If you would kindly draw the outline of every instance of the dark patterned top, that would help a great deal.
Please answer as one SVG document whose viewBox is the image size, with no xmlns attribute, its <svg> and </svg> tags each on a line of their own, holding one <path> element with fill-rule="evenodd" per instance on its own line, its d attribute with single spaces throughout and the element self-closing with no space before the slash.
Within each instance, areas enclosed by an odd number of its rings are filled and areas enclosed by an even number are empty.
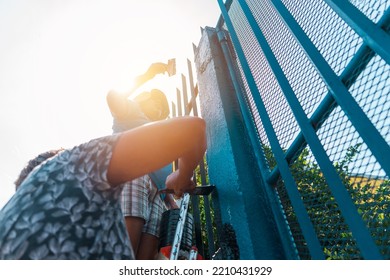
<svg viewBox="0 0 390 280">
<path fill-rule="evenodd" d="M 64 151 L 35 168 L 0 212 L 0 259 L 135 259 L 129 240 L 119 202 L 119 197 L 122 190 L 120 187 L 111 187 L 107 181 L 107 171 L 113 147 L 120 135 L 116 135 L 100 138 Z"/>
</svg>

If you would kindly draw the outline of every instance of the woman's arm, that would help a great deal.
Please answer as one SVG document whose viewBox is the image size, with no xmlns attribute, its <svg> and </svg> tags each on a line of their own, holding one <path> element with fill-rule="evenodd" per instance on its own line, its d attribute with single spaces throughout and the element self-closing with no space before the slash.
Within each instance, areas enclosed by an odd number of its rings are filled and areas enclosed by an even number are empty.
<svg viewBox="0 0 390 280">
<path fill-rule="evenodd" d="M 129 95 L 136 89 L 148 81 L 152 79 L 158 74 L 162 74 L 168 71 L 168 64 L 158 62 L 150 65 L 147 71 L 143 74 L 135 78 L 134 85 L 133 89 L 130 91 Z"/>
<path fill-rule="evenodd" d="M 124 182 L 129 181 L 158 169 L 177 159 L 179 160 L 179 169 L 173 173 L 169 182 L 167 178 L 167 188 L 171 188 L 175 190 L 175 194 L 180 196 L 183 192 L 193 187 L 192 180 L 193 171 L 202 159 L 206 148 L 205 123 L 203 119 L 196 117 L 180 117 L 143 126 L 124 133 L 119 139 L 114 149 L 109 167 L 107 176 L 111 185 L 114 186 Z"/>
<path fill-rule="evenodd" d="M 113 90 L 109 91 L 106 97 L 107 103 L 112 115 L 117 118 L 120 119 L 126 116 L 127 111 L 127 107 L 130 102 L 128 98 L 135 90 L 145 83 L 153 78 L 158 74 L 166 73 L 168 65 L 163 63 L 155 63 L 151 64 L 147 71 L 143 74 L 135 78 L 134 84 L 133 88 L 129 91 L 121 93 Z"/>
</svg>

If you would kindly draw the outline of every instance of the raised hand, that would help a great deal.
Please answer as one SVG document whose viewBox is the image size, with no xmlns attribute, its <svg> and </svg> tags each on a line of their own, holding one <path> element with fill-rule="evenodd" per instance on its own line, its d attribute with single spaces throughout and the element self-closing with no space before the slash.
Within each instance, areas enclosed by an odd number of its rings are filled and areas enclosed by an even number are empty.
<svg viewBox="0 0 390 280">
<path fill-rule="evenodd" d="M 158 74 L 163 74 L 168 71 L 168 64 L 163 63 L 159 62 L 158 62 L 150 65 L 146 73 L 147 76 L 151 78 Z"/>
</svg>

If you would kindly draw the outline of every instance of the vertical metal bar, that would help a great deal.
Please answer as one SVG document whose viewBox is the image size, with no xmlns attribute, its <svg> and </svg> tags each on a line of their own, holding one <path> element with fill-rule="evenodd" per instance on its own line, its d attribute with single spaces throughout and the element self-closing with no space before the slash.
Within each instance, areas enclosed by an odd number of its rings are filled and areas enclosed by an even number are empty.
<svg viewBox="0 0 390 280">
<path fill-rule="evenodd" d="M 176 92 L 177 102 L 178 112 L 177 116 L 180 117 L 181 117 L 183 113 L 182 114 L 182 109 L 181 94 L 180 90 L 177 88 L 176 87 Z M 178 167 L 178 160 L 175 160 L 174 163 L 174 168 L 175 166 L 174 170 L 176 170 Z"/>
<path fill-rule="evenodd" d="M 176 90 L 177 102 L 178 112 L 177 116 L 179 116 L 179 117 L 183 115 L 182 109 L 181 94 L 180 90 L 177 87 Z"/>
<path fill-rule="evenodd" d="M 356 31 L 356 32 L 366 43 L 372 49 L 377 53 L 390 65 L 390 35 L 388 34 L 382 29 L 365 16 L 364 14 L 347 0 L 324 0 L 345 22 Z"/>
<path fill-rule="evenodd" d="M 280 0 L 271 0 L 271 2 L 280 15 L 282 19 L 295 37 L 297 41 L 305 52 L 327 85 L 334 98 L 338 104 L 343 110 L 371 151 L 387 174 L 390 174 L 390 146 L 381 135 L 351 95 L 348 90 L 331 68 L 321 54 L 307 36 Z"/>
<path fill-rule="evenodd" d="M 195 55 L 197 48 L 197 46 L 193 43 L 192 42 L 193 51 L 194 55 Z M 203 33 L 203 29 L 201 29 L 201 35 Z"/>
<path fill-rule="evenodd" d="M 196 245 L 199 253 L 203 256 L 204 256 L 204 248 L 202 240 L 201 227 L 200 213 L 199 204 L 199 197 L 195 195 L 191 195 L 192 210 L 194 222 L 195 242 Z M 196 182 L 196 176 L 195 171 L 193 177 Z"/>
<path fill-rule="evenodd" d="M 211 210 L 209 198 L 207 195 L 203 196 L 204 202 L 205 220 L 206 224 L 206 228 L 208 244 L 208 249 L 210 257 L 215 253 L 214 239 L 213 230 L 213 225 L 211 217 Z M 205 166 L 203 161 L 201 161 L 200 166 L 201 181 L 202 185 L 206 185 L 207 183 L 205 172 Z"/>
<path fill-rule="evenodd" d="M 195 99 L 196 97 L 195 92 L 195 88 L 193 78 L 192 65 L 190 60 L 188 58 L 187 60 L 187 64 L 189 75 L 189 83 L 191 95 L 191 99 L 190 104 L 186 105 L 189 109 L 188 108 L 189 112 L 192 107 L 194 117 L 195 116 L 198 116 L 198 112 Z"/>
<path fill-rule="evenodd" d="M 176 117 L 177 116 L 176 107 L 175 103 L 173 102 L 171 102 L 172 114 L 171 113 L 172 117 Z"/>
<path fill-rule="evenodd" d="M 248 20 L 273 72 L 300 127 L 304 136 L 312 151 L 323 173 L 328 185 L 337 201 L 339 207 L 361 250 L 364 257 L 368 259 L 382 259 L 381 255 L 361 217 L 358 213 L 356 207 L 352 201 L 349 194 L 335 169 L 319 139 L 313 127 L 310 123 L 300 103 L 282 70 L 267 41 L 251 12 L 249 7 L 244 0 L 238 0 Z"/>
<path fill-rule="evenodd" d="M 275 158 L 278 164 L 286 186 L 286 188 L 292 203 L 302 230 L 302 232 L 308 245 L 308 248 L 311 254 L 314 259 L 324 259 L 324 254 L 312 224 L 301 198 L 295 182 L 288 165 L 284 158 L 284 153 L 279 143 L 267 111 L 259 93 L 254 79 L 242 48 L 227 11 L 222 0 L 218 0 L 218 2 L 235 48 L 249 86 L 254 98 L 254 100 L 259 111 L 262 122 L 269 139 L 271 146 L 271 148 L 275 155 Z"/>
<path fill-rule="evenodd" d="M 188 104 L 188 100 L 187 87 L 186 77 L 182 74 L 181 76 L 182 80 L 182 89 L 183 93 L 184 113 L 185 115 L 189 115 L 187 104 Z"/>
<path fill-rule="evenodd" d="M 260 171 L 264 183 L 266 187 L 265 190 L 270 201 L 271 206 L 275 219 L 275 220 L 286 255 L 288 259 L 297 259 L 299 258 L 293 243 L 294 241 L 284 216 L 281 210 L 282 207 L 278 201 L 275 191 L 271 184 L 267 184 L 266 180 L 270 172 L 269 171 L 261 144 L 251 114 L 248 109 L 248 105 L 242 91 L 238 77 L 237 78 L 236 68 L 233 62 L 234 60 L 229 47 L 228 39 L 224 31 L 218 29 L 218 37 L 229 71 L 230 76 L 236 93 L 247 130 Z"/>
</svg>

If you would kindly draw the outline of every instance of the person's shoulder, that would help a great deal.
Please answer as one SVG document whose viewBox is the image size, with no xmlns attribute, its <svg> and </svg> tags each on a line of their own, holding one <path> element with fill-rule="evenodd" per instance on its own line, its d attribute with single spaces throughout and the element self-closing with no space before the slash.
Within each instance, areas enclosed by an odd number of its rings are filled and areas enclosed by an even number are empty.
<svg viewBox="0 0 390 280">
<path fill-rule="evenodd" d="M 117 134 L 108 135 L 95 138 L 86 142 L 75 147 L 75 148 L 92 149 L 96 149 L 98 150 L 102 148 L 102 146 L 111 146 L 115 144 L 121 135 L 121 133 L 115 133 Z"/>
<path fill-rule="evenodd" d="M 115 145 L 122 133 L 120 133 L 104 136 L 92 139 L 88 141 L 72 147 L 67 149 L 60 155 L 59 160 L 70 163 L 76 164 L 76 162 L 88 161 L 92 159 L 96 160 L 97 158 L 108 157 L 110 156 Z"/>
<path fill-rule="evenodd" d="M 100 180 L 106 181 L 105 175 L 108 167 L 115 147 L 118 140 L 122 135 L 122 133 L 116 133 L 118 134 L 108 135 L 93 139 L 87 142 L 83 143 L 65 151 L 62 156 L 62 165 L 67 166 L 66 168 L 70 170 L 74 169 L 73 172 L 76 177 L 84 178 L 84 175 L 90 176 L 94 176 Z M 61 160 L 60 156 L 59 160 Z"/>
</svg>

